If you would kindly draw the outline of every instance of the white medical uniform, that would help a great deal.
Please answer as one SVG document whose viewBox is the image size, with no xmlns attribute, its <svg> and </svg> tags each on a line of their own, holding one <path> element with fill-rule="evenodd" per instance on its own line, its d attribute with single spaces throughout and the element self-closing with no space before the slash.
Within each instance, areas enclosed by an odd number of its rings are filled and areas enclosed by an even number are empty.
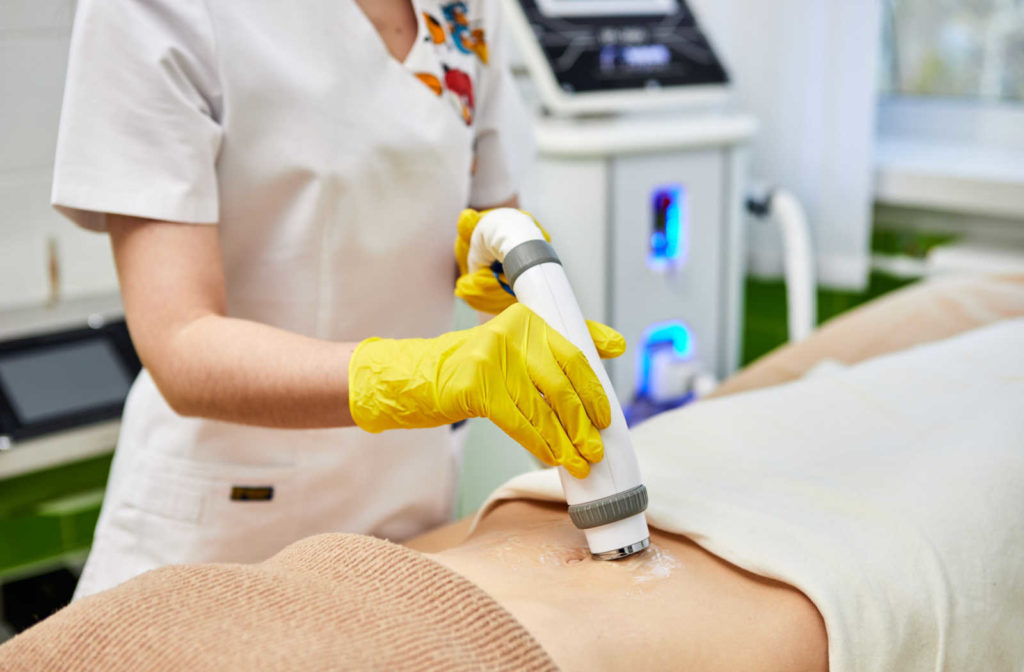
<svg viewBox="0 0 1024 672">
<path fill-rule="evenodd" d="M 324 339 L 355 342 L 367 337 L 429 337 L 451 330 L 455 269 L 452 248 L 458 214 L 464 206 L 494 204 L 512 196 L 531 141 L 499 44 L 497 0 L 413 0 L 420 32 L 404 63 L 391 57 L 375 28 L 353 0 L 80 0 L 74 29 L 55 169 L 53 203 L 84 228 L 104 230 L 107 212 L 219 227 L 229 315 Z M 177 416 L 143 370 L 129 393 L 106 499 L 76 597 L 111 587 L 153 567 L 181 562 L 262 560 L 297 538 L 327 531 L 351 531 L 401 540 L 445 521 L 451 515 L 458 462 L 450 427 L 372 435 L 358 429 L 276 430 Z"/>
</svg>

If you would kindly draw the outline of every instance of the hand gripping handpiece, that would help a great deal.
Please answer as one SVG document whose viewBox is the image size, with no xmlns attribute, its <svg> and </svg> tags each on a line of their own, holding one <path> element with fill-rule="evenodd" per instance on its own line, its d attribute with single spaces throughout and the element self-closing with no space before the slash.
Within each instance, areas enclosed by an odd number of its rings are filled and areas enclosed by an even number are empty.
<svg viewBox="0 0 1024 672">
<path fill-rule="evenodd" d="M 601 432 L 604 449 L 604 460 L 591 466 L 590 475 L 583 479 L 576 479 L 563 468 L 558 469 L 573 524 L 584 532 L 591 552 L 597 558 L 610 560 L 627 557 L 649 547 L 649 533 L 644 514 L 648 499 L 623 413 L 610 381 L 602 365 L 567 277 L 557 256 L 531 217 L 515 209 L 503 208 L 488 212 L 478 222 L 471 239 L 468 261 L 469 272 L 490 267 L 495 261 L 500 262 L 518 301 L 531 309 L 582 351 L 605 389 L 611 408 L 611 424 Z"/>
</svg>

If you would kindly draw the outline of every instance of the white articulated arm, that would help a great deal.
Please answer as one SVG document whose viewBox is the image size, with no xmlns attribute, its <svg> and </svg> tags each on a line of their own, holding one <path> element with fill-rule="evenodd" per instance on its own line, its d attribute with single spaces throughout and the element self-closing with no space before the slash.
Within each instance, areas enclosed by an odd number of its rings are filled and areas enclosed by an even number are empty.
<svg viewBox="0 0 1024 672">
<path fill-rule="evenodd" d="M 779 228 L 783 240 L 785 277 L 787 296 L 788 333 L 790 342 L 800 341 L 810 335 L 816 324 L 816 288 L 814 260 L 806 216 L 800 203 L 793 194 L 784 190 L 776 190 L 772 196 L 770 208 L 772 216 Z"/>
</svg>

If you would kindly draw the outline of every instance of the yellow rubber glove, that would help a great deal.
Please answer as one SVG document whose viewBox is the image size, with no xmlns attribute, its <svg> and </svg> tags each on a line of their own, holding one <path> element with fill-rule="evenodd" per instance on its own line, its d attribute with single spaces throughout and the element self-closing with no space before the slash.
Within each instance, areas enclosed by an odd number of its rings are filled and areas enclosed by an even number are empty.
<svg viewBox="0 0 1024 672">
<path fill-rule="evenodd" d="M 468 273 L 468 256 L 472 235 L 480 219 L 491 210 L 478 211 L 471 209 L 464 209 L 460 215 L 458 222 L 454 251 L 460 274 L 456 284 L 455 294 L 476 310 L 487 313 L 497 314 L 516 302 L 515 296 L 501 285 L 508 286 L 507 279 L 503 272 L 496 276 L 493 270 L 485 268 L 473 273 Z M 550 243 L 550 236 L 534 217 L 523 211 L 531 217 L 546 240 Z"/>
<path fill-rule="evenodd" d="M 471 417 L 487 417 L 548 466 L 562 465 L 573 475 L 582 479 L 603 456 L 603 446 L 598 430 L 607 427 L 611 420 L 609 402 L 599 381 L 582 352 L 525 306 L 516 303 L 483 325 L 429 339 L 366 339 L 356 348 L 349 363 L 349 406 L 356 425 L 371 432 L 402 428 L 424 428 L 453 423 Z"/>
<path fill-rule="evenodd" d="M 486 313 L 497 314 L 518 301 L 508 288 L 508 282 L 503 272 L 496 276 L 493 270 L 485 268 L 472 273 L 468 271 L 468 256 L 471 238 L 477 224 L 482 216 L 489 212 L 466 209 L 461 213 L 458 223 L 458 234 L 455 241 L 454 251 L 460 274 L 456 284 L 455 295 L 463 299 L 474 309 Z M 587 320 L 587 325 L 600 357 L 604 359 L 614 358 L 622 355 L 626 349 L 625 339 L 615 330 L 603 324 Z M 546 240 L 550 241 L 550 236 L 537 220 L 533 218 Z"/>
</svg>

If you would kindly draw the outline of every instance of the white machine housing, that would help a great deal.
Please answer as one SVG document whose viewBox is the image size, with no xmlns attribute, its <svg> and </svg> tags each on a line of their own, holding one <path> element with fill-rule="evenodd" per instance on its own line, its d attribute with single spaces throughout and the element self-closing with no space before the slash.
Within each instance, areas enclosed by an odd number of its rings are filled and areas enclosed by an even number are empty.
<svg viewBox="0 0 1024 672">
<path fill-rule="evenodd" d="M 538 118 L 535 126 L 539 157 L 521 193 L 522 205 L 548 227 L 585 316 L 611 325 L 623 334 L 630 348 L 623 357 L 605 363 L 618 396 L 627 405 L 636 395 L 644 336 L 653 325 L 674 322 L 684 323 L 692 338 L 691 360 L 686 363 L 720 379 L 735 371 L 740 363 L 744 272 L 744 233 L 743 194 L 747 178 L 747 143 L 757 128 L 754 118 L 740 113 L 710 112 L 702 114 L 648 114 L 591 119 Z M 678 187 L 685 195 L 681 214 L 686 255 L 676 263 L 655 268 L 650 262 L 652 219 L 652 192 L 664 186 Z"/>
<path fill-rule="evenodd" d="M 534 103 L 539 158 L 520 193 L 520 203 L 549 228 L 586 317 L 604 321 L 622 332 L 631 348 L 625 356 L 607 364 L 619 399 L 628 404 L 638 397 L 666 409 L 665 399 L 684 399 L 733 372 L 740 362 L 744 268 L 744 196 L 747 180 L 746 148 L 757 127 L 754 118 L 732 110 L 728 71 L 685 0 L 502 0 L 517 50 L 530 76 L 521 88 Z M 664 327 L 676 331 L 675 350 L 655 349 Z M 676 223 L 674 245 L 668 244 L 667 211 L 659 205 L 667 198 Z"/>
</svg>

